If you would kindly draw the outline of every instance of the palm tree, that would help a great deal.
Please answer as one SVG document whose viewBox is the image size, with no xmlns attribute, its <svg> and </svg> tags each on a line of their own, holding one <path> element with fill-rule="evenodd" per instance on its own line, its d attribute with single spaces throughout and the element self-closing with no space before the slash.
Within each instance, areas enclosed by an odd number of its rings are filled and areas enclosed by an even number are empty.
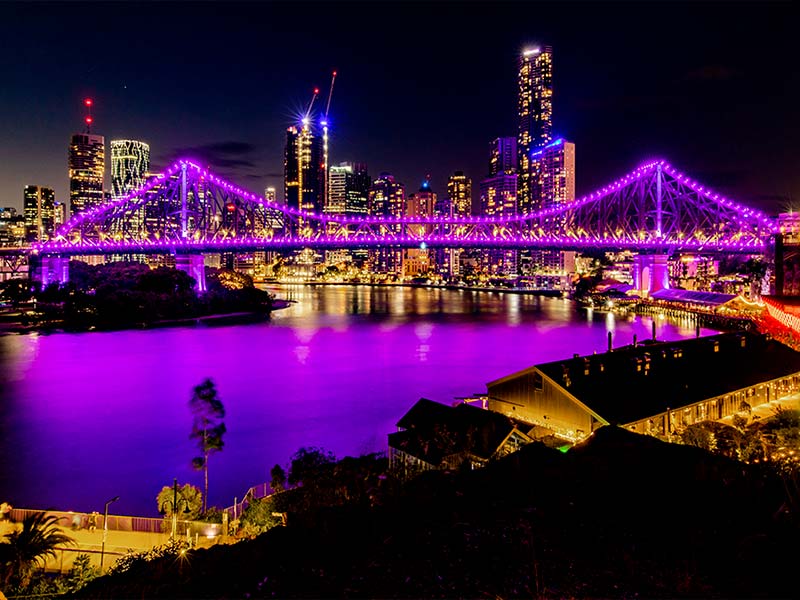
<svg viewBox="0 0 800 600">
<path fill-rule="evenodd" d="M 27 585 L 34 568 L 39 564 L 43 567 L 48 556 L 55 558 L 57 545 L 66 544 L 75 544 L 74 539 L 61 531 L 57 526 L 58 517 L 41 512 L 37 512 L 28 516 L 23 520 L 21 529 L 5 535 L 5 543 L 0 543 L 0 562 L 2 562 L 4 587 L 8 588 L 12 584 L 21 587 Z"/>
</svg>

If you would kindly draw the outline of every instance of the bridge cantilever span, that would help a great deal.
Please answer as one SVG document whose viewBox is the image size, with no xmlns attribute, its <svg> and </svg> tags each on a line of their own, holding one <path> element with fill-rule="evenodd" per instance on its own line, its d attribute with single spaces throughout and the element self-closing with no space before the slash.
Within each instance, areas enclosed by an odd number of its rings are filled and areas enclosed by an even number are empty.
<svg viewBox="0 0 800 600">
<path fill-rule="evenodd" d="M 388 217 L 321 214 L 300 210 L 267 200 L 230 183 L 190 160 L 178 160 L 165 171 L 125 197 L 80 213 L 64 224 L 50 241 L 32 246 L 40 257 L 100 254 L 197 254 L 207 252 L 243 252 L 308 248 L 410 248 L 421 247 L 479 248 L 604 249 L 666 253 L 686 251 L 759 253 L 765 250 L 777 228 L 774 222 L 761 212 L 724 198 L 680 173 L 664 161 L 648 162 L 613 183 L 569 203 L 549 207 L 534 213 L 500 217 L 468 216 L 416 216 Z"/>
</svg>

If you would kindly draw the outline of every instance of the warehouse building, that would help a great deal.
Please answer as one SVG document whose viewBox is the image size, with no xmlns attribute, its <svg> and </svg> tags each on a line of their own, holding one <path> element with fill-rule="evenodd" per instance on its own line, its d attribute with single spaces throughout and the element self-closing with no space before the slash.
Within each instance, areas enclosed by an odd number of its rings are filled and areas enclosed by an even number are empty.
<svg viewBox="0 0 800 600">
<path fill-rule="evenodd" d="M 691 424 L 706 420 L 717 420 L 788 395 L 800 390 L 800 354 L 767 336 L 746 332 L 738 332 L 673 342 L 650 342 L 609 352 L 537 365 L 494 381 L 488 384 L 488 408 L 568 440 L 579 441 L 603 425 L 616 424 L 640 433 L 668 436 Z"/>
</svg>

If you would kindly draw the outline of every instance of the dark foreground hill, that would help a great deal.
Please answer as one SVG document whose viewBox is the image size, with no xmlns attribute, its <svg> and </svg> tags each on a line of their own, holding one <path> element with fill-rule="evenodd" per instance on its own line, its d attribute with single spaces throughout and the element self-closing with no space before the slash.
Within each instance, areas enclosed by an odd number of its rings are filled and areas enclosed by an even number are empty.
<svg viewBox="0 0 800 600">
<path fill-rule="evenodd" d="M 84 598 L 388 598 L 665 597 L 794 597 L 799 536 L 797 514 L 781 479 L 765 470 L 715 456 L 693 447 L 672 445 L 608 426 L 598 431 L 589 441 L 565 454 L 535 444 L 481 471 L 453 474 L 429 472 L 410 483 L 381 507 L 348 506 L 320 511 L 312 521 L 273 529 L 253 540 L 189 553 L 184 559 L 158 559 L 144 570 L 96 579 L 79 593 Z"/>
</svg>

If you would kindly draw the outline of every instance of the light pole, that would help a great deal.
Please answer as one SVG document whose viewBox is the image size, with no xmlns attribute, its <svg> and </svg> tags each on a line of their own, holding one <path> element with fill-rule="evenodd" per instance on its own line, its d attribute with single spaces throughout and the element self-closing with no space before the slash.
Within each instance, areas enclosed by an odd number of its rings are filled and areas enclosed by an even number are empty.
<svg viewBox="0 0 800 600">
<path fill-rule="evenodd" d="M 118 501 L 120 497 L 116 496 L 109 500 L 105 504 L 104 512 L 103 535 L 101 549 L 101 559 L 100 566 L 101 574 L 103 569 L 104 559 L 104 552 L 105 544 L 107 540 L 108 524 L 108 506 L 112 503 Z"/>
</svg>

